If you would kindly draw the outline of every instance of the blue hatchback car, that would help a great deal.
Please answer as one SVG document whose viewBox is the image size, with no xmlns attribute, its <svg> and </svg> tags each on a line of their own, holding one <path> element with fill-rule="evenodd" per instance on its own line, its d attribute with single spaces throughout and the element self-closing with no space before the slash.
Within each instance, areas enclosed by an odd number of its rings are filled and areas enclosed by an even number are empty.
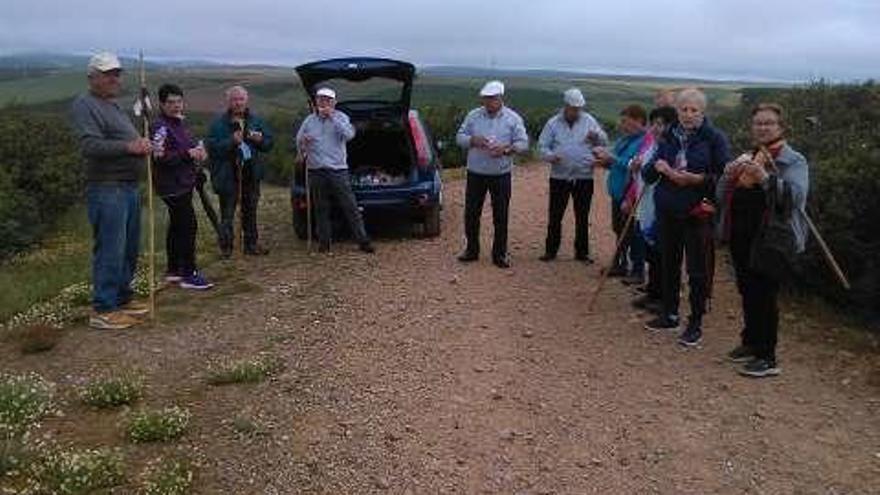
<svg viewBox="0 0 880 495">
<path fill-rule="evenodd" d="M 317 89 L 326 85 L 337 91 L 337 109 L 348 115 L 357 131 L 356 136 L 347 144 L 348 162 L 354 195 L 365 219 L 367 228 L 377 219 L 407 222 L 419 227 L 417 231 L 425 236 L 439 236 L 442 202 L 441 166 L 436 148 L 429 131 L 416 110 L 410 108 L 415 69 L 411 63 L 379 58 L 342 58 L 315 62 L 299 66 L 296 71 L 313 106 Z M 299 238 L 306 239 L 308 207 L 304 171 L 297 167 L 291 189 L 293 226 Z M 341 215 L 336 211 L 334 217 L 334 235 L 344 235 Z"/>
</svg>

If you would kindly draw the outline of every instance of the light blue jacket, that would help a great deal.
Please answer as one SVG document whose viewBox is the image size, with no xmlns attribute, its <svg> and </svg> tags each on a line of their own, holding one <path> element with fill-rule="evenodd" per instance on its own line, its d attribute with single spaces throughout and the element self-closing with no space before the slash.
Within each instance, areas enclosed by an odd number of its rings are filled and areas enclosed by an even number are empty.
<svg viewBox="0 0 880 495">
<path fill-rule="evenodd" d="M 323 118 L 314 113 L 306 117 L 301 125 L 296 137 L 297 147 L 305 154 L 307 166 L 310 170 L 319 169 L 345 170 L 348 168 L 346 143 L 354 138 L 356 132 L 347 115 L 340 111 L 334 111 L 330 117 Z M 310 142 L 306 144 L 306 137 L 312 138 Z"/>
<path fill-rule="evenodd" d="M 538 147 L 542 160 L 548 161 L 556 157 L 560 158 L 560 162 L 551 164 L 550 177 L 554 179 L 567 180 L 589 179 L 593 178 L 593 165 L 595 158 L 592 150 L 593 146 L 585 140 L 590 131 L 598 136 L 598 146 L 607 146 L 607 135 L 596 120 L 589 113 L 581 112 L 578 118 L 573 124 L 568 124 L 562 112 L 560 112 L 548 120 L 539 136 Z"/>
<path fill-rule="evenodd" d="M 511 172 L 513 163 L 513 156 L 491 157 L 488 150 L 471 147 L 470 141 L 473 136 L 481 136 L 500 144 L 512 146 L 515 153 L 525 153 L 529 147 L 529 140 L 523 120 L 517 113 L 507 107 L 503 107 L 492 117 L 484 108 L 480 107 L 471 111 L 463 121 L 457 133 L 456 140 L 459 146 L 468 150 L 467 159 L 467 169 L 472 172 L 485 175 L 503 175 Z"/>
</svg>

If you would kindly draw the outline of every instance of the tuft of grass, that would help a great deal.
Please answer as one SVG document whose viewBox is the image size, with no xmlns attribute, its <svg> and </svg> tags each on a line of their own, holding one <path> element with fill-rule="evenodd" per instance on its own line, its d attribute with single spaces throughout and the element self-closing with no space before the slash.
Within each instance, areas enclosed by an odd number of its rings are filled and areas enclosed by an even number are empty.
<svg viewBox="0 0 880 495">
<path fill-rule="evenodd" d="M 14 337 L 22 354 L 34 354 L 48 351 L 52 349 L 57 345 L 61 338 L 61 332 L 57 329 L 44 324 L 34 324 L 14 333 Z"/>
<path fill-rule="evenodd" d="M 144 495 L 184 495 L 190 492 L 193 483 L 194 473 L 190 463 L 188 461 L 176 459 L 155 460 L 148 465 L 144 473 Z"/>
<path fill-rule="evenodd" d="M 23 492 L 38 494 L 48 493 L 62 495 L 81 495 L 92 494 L 99 490 L 110 489 L 123 483 L 125 479 L 122 455 L 117 451 L 105 449 L 90 449 L 86 450 L 52 450 L 42 456 L 28 468 L 27 489 Z"/>
<path fill-rule="evenodd" d="M 0 374 L 0 439 L 7 440 L 13 440 L 21 438 L 38 425 L 40 419 L 54 411 L 54 386 L 38 375 L 32 373 L 23 375 Z"/>
<path fill-rule="evenodd" d="M 108 409 L 133 404 L 143 396 L 143 383 L 140 377 L 132 373 L 124 373 L 116 377 L 99 379 L 83 387 L 80 392 L 80 398 L 87 405 L 101 409 Z"/>
<path fill-rule="evenodd" d="M 174 406 L 162 410 L 140 411 L 134 414 L 127 428 L 129 438 L 135 443 L 166 442 L 176 439 L 183 435 L 188 427 L 191 416 L 189 410 Z"/>
<path fill-rule="evenodd" d="M 280 364 L 276 359 L 264 358 L 261 357 L 243 360 L 221 363 L 212 367 L 208 372 L 207 381 L 210 385 L 218 386 L 222 385 L 246 383 L 257 383 L 262 381 L 280 368 Z"/>
</svg>

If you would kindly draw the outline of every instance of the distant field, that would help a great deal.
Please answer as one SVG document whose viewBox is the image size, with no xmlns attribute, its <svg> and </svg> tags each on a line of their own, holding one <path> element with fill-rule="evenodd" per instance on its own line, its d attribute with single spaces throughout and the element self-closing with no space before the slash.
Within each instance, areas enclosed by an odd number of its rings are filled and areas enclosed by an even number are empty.
<svg viewBox="0 0 880 495">
<path fill-rule="evenodd" d="M 202 113 L 214 112 L 222 108 L 223 89 L 233 84 L 243 84 L 251 90 L 253 107 L 263 112 L 276 110 L 291 111 L 301 110 L 306 104 L 304 94 L 292 69 L 280 68 L 231 68 L 185 69 L 176 68 L 149 71 L 148 77 L 152 90 L 163 82 L 175 82 L 185 89 L 191 111 Z M 525 109 L 552 108 L 560 105 L 560 93 L 568 87 L 577 86 L 584 91 L 591 111 L 606 119 L 614 119 L 620 108 L 631 103 L 651 104 L 653 95 L 659 88 L 674 88 L 694 83 L 655 79 L 570 77 L 540 75 L 530 76 L 515 75 L 504 79 L 508 87 L 508 102 L 512 107 Z M 53 105 L 68 100 L 81 91 L 85 85 L 84 75 L 76 70 L 34 77 L 0 80 L 0 106 L 11 104 L 26 105 Z M 413 103 L 415 107 L 453 105 L 467 108 L 476 104 L 476 92 L 486 78 L 436 75 L 427 75 L 417 79 L 413 94 Z M 712 114 L 738 105 L 743 84 L 721 83 L 700 83 L 710 97 Z M 137 84 L 136 73 L 129 71 L 124 82 L 128 91 L 121 99 L 131 98 L 132 91 Z M 393 89 L 371 89 L 371 93 L 358 95 L 388 97 Z"/>
</svg>

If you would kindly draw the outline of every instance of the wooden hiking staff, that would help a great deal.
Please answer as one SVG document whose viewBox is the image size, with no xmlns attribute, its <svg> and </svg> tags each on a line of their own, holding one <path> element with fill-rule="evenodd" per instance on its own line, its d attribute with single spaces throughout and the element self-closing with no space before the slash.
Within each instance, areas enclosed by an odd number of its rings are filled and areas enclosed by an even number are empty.
<svg viewBox="0 0 880 495">
<path fill-rule="evenodd" d="M 150 319 L 154 326 L 157 318 L 156 312 L 155 261 L 155 219 L 153 185 L 152 153 L 147 153 L 145 157 L 146 165 L 148 206 L 148 268 Z M 149 139 L 149 106 L 143 50 L 139 52 L 140 101 L 140 110 L 142 119 L 143 137 Z"/>
<path fill-rule="evenodd" d="M 851 290 L 851 285 L 847 277 L 841 268 L 826 242 L 811 218 L 805 210 L 804 215 L 809 229 L 817 241 L 824 258 L 840 283 L 847 290 Z M 773 164 L 775 163 L 770 152 L 765 146 L 761 146 L 758 151 L 766 164 Z"/>
<path fill-rule="evenodd" d="M 244 252 L 243 239 L 243 220 L 244 222 L 242 201 L 243 199 L 243 177 L 244 161 L 239 154 L 239 150 L 236 150 L 235 171 L 237 175 L 237 196 L 236 201 L 238 212 L 238 222 L 233 219 L 234 225 L 234 238 L 233 243 L 237 245 L 237 252 L 239 257 L 243 257 Z M 244 120 L 236 120 L 242 133 L 243 140 L 246 130 L 246 124 Z"/>
<path fill-rule="evenodd" d="M 614 263 L 617 258 L 626 238 L 630 228 L 633 224 L 634 219 L 639 206 L 649 187 L 643 187 L 631 209 L 621 232 L 620 238 L 618 239 L 615 250 L 608 267 L 603 270 L 596 287 L 589 301 L 587 308 L 588 313 L 592 313 L 600 293 L 603 288 Z"/>
</svg>

